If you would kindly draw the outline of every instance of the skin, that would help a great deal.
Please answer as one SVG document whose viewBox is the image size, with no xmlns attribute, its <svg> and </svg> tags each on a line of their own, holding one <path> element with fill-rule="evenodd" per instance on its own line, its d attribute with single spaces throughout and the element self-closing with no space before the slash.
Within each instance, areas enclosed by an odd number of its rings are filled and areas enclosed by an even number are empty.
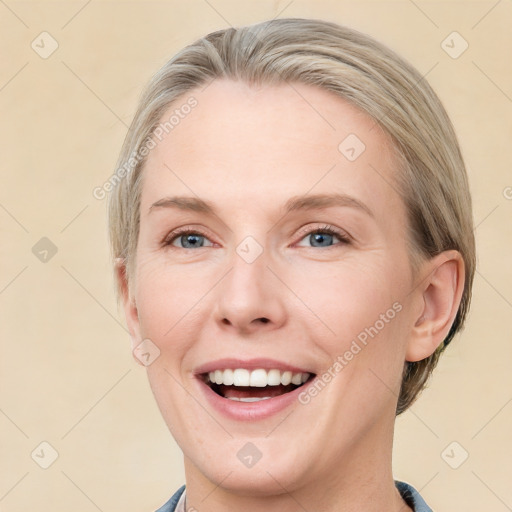
<svg viewBox="0 0 512 512">
<path fill-rule="evenodd" d="M 388 136 L 365 114 L 328 91 L 302 84 L 257 87 L 228 80 L 215 80 L 207 89 L 189 92 L 199 103 L 150 153 L 144 171 L 140 227 L 134 276 L 127 281 L 123 260 L 118 260 L 118 276 L 122 287 L 124 308 L 134 348 L 147 337 L 160 349 L 160 355 L 147 369 L 150 384 L 166 423 L 184 453 L 188 506 L 207 512 L 234 510 L 403 511 L 410 510 L 394 486 L 391 463 L 395 411 L 404 361 L 416 361 L 431 355 L 447 334 L 457 311 L 464 285 L 464 264 L 458 252 L 449 250 L 424 263 L 418 275 L 412 275 L 405 239 L 408 228 L 405 206 L 393 185 L 396 171 Z M 397 301 L 403 308 L 307 405 L 296 403 L 263 421 L 234 421 L 213 409 L 203 396 L 193 370 L 203 363 L 226 357 L 270 357 L 323 374 L 365 328 L 371 326 Z M 373 216 L 356 207 L 340 206 L 284 213 L 283 206 L 290 197 L 334 192 L 348 194 L 367 205 Z M 214 204 L 215 215 L 175 208 L 149 208 L 165 196 L 199 197 Z M 175 229 L 187 226 L 204 236 L 202 248 L 183 248 L 188 239 L 175 238 L 172 246 L 161 243 Z M 352 163 L 337 148 L 348 134 L 356 134 L 367 149 Z M 263 253 L 252 263 L 245 262 L 235 249 L 249 235 L 263 247 Z M 236 453 L 249 441 L 263 454 L 259 462 L 250 469 L 241 464 Z M 319 247 L 308 233 L 319 233 L 326 224 L 349 234 L 349 244 L 328 236 Z"/>
</svg>

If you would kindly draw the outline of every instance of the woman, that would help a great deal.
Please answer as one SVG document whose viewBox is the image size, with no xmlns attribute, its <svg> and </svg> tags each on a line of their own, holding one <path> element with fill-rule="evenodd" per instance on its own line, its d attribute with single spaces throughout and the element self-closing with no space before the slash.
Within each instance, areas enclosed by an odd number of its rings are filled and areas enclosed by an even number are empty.
<svg viewBox="0 0 512 512">
<path fill-rule="evenodd" d="M 116 186 L 109 199 L 110 232 L 119 298 L 123 305 L 136 358 L 147 367 L 149 381 L 162 415 L 184 455 L 186 482 L 159 511 L 300 510 L 429 511 L 429 507 L 412 485 L 393 479 L 391 465 L 394 419 L 411 405 L 425 385 L 443 350 L 463 325 L 469 307 L 475 263 L 471 202 L 464 165 L 452 126 L 438 98 L 421 75 L 397 55 L 368 36 L 330 22 L 304 19 L 280 19 L 212 33 L 183 49 L 154 76 L 143 96 L 120 155 Z"/>
</svg>

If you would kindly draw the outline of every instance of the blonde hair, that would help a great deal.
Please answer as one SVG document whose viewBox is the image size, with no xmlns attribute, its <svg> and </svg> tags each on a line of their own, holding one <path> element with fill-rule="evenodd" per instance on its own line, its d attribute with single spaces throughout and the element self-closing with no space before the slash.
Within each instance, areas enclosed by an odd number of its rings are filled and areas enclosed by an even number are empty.
<svg viewBox="0 0 512 512">
<path fill-rule="evenodd" d="M 391 137 L 394 142 L 398 165 L 397 184 L 408 211 L 409 229 L 407 241 L 409 247 L 413 272 L 417 272 L 420 262 L 446 250 L 454 249 L 460 252 L 465 264 L 465 286 L 458 311 L 446 339 L 431 356 L 418 362 L 405 362 L 396 414 L 400 414 L 410 406 L 425 386 L 442 352 L 456 333 L 462 329 L 469 307 L 476 262 L 471 200 L 465 167 L 452 125 L 442 104 L 425 79 L 408 63 L 388 48 L 367 35 L 335 23 L 311 19 L 287 18 L 267 21 L 248 26 L 215 31 L 187 46 L 167 62 L 155 75 L 145 89 L 121 150 L 116 173 L 117 183 L 110 194 L 108 213 L 112 258 L 124 258 L 129 283 L 133 272 L 139 231 L 142 172 L 153 133 L 170 104 L 185 97 L 186 93 L 217 78 L 227 78 L 257 85 L 296 82 L 317 86 L 340 96 L 371 116 Z M 120 283 L 116 280 L 116 294 L 120 298 Z"/>
</svg>

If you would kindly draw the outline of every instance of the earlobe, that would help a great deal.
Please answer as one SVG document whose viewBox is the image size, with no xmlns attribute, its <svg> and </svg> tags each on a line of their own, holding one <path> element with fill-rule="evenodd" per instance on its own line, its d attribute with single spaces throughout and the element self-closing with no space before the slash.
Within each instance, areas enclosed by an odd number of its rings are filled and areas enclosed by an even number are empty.
<svg viewBox="0 0 512 512">
<path fill-rule="evenodd" d="M 465 276 L 465 266 L 461 255 L 458 251 L 450 250 L 442 253 L 429 260 L 426 270 L 426 276 L 422 281 L 420 290 L 422 306 L 419 314 L 413 326 L 406 352 L 406 360 L 412 362 L 424 359 L 432 355 L 448 334 L 457 314 L 464 288 Z"/>
</svg>

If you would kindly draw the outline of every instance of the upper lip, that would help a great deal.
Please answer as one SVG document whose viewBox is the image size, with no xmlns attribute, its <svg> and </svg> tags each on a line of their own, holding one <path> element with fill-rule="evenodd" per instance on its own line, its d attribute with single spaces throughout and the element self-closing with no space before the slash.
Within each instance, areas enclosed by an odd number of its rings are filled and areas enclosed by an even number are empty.
<svg viewBox="0 0 512 512">
<path fill-rule="evenodd" d="M 194 372 L 197 375 L 208 373 L 216 370 L 235 369 L 245 369 L 249 370 L 264 369 L 266 370 L 277 369 L 281 371 L 290 371 L 294 373 L 314 373 L 307 369 L 277 360 L 268 358 L 256 358 L 243 360 L 234 358 L 223 358 L 203 364 L 196 368 Z"/>
</svg>

